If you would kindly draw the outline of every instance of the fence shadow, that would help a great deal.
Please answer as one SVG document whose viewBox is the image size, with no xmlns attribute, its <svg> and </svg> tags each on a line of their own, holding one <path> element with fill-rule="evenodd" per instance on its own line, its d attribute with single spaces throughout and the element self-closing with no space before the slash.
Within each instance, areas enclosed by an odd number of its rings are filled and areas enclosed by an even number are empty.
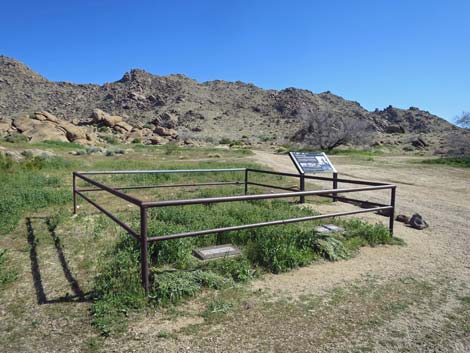
<svg viewBox="0 0 470 353">
<path fill-rule="evenodd" d="M 30 249 L 29 257 L 30 257 L 32 277 L 38 304 L 48 304 L 72 302 L 91 302 L 91 293 L 85 293 L 81 288 L 78 282 L 71 271 L 68 263 L 63 251 L 63 247 L 52 223 L 49 217 L 26 217 L 27 239 Z M 48 232 L 52 239 L 59 259 L 62 271 L 74 295 L 67 294 L 60 297 L 49 299 L 46 294 L 39 264 L 38 249 L 37 251 L 38 240 L 35 233 L 34 224 L 33 226 L 34 221 L 41 221 L 46 225 Z"/>
</svg>

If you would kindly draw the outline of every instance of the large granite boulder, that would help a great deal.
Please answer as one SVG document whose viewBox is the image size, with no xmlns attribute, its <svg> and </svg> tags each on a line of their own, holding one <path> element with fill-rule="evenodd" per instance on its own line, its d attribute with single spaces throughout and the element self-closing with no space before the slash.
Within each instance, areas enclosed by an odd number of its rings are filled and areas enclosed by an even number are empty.
<svg viewBox="0 0 470 353">
<path fill-rule="evenodd" d="M 123 118 L 120 116 L 113 116 L 99 109 L 95 109 L 91 115 L 90 118 L 91 119 L 93 123 L 99 124 L 103 124 L 109 127 L 113 127 L 117 124 L 123 122 Z"/>
</svg>

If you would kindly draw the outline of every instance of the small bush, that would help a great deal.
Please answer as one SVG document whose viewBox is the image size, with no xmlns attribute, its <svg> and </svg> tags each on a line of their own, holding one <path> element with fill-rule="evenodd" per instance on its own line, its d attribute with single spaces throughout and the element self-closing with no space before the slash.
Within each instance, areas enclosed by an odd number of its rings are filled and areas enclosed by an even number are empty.
<svg viewBox="0 0 470 353">
<path fill-rule="evenodd" d="M 119 141 L 115 136 L 109 135 L 104 135 L 106 136 L 102 136 L 102 139 L 109 144 L 118 144 L 119 142 Z"/>
<path fill-rule="evenodd" d="M 5 141 L 11 143 L 25 143 L 29 141 L 29 138 L 25 135 L 18 133 L 13 133 L 11 134 L 10 134 L 5 137 L 4 138 Z"/>
<path fill-rule="evenodd" d="M 219 140 L 219 144 L 226 145 L 230 145 L 232 141 L 228 138 L 223 138 Z"/>
<path fill-rule="evenodd" d="M 171 155 L 173 154 L 179 150 L 179 146 L 175 143 L 171 142 L 163 146 L 164 154 L 167 155 Z"/>
<path fill-rule="evenodd" d="M 106 133 L 110 132 L 110 128 L 107 126 L 101 126 L 98 128 L 98 132 L 105 133 Z"/>
<path fill-rule="evenodd" d="M 212 272 L 199 270 L 188 272 L 183 271 L 179 272 L 169 272 L 158 274 L 159 273 L 154 274 L 155 279 L 153 281 L 152 294 L 152 298 L 159 303 L 167 304 L 170 303 L 176 303 L 185 298 L 193 296 L 203 288 L 221 289 L 231 282 L 218 274 Z"/>
</svg>

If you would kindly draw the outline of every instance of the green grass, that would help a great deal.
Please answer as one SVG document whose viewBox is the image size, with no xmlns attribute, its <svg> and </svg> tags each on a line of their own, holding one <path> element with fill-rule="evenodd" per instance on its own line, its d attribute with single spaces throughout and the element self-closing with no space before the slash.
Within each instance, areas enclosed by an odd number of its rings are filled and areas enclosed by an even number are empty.
<svg viewBox="0 0 470 353">
<path fill-rule="evenodd" d="M 466 168 L 470 168 L 470 157 L 453 158 L 449 157 L 442 157 L 444 158 L 427 159 L 420 162 L 424 164 L 439 165 L 444 165 L 448 166 Z"/>
<path fill-rule="evenodd" d="M 94 324 L 104 336 L 124 330 L 127 326 L 127 318 L 132 312 L 144 310 L 149 306 L 168 306 L 198 295 L 201 291 L 235 287 L 265 273 L 281 273 L 322 259 L 332 261 L 352 257 L 359 247 L 395 243 L 384 227 L 368 225 L 362 222 L 340 222 L 346 229 L 346 233 L 320 237 L 312 231 L 317 222 L 309 222 L 225 233 L 153 243 L 149 247 L 151 278 L 150 297 L 146 297 L 142 289 L 140 275 L 140 253 L 138 243 L 128 235 L 123 233 L 98 255 L 97 274 L 94 283 L 92 312 Z M 85 155 L 80 157 L 56 158 L 30 158 L 17 162 L 5 157 L 0 157 L 0 232 L 12 232 L 23 217 L 47 207 L 48 213 L 71 204 L 71 170 L 166 169 L 220 168 L 256 166 L 237 159 L 252 152 L 244 150 L 199 149 L 178 147 L 168 155 L 165 147 L 149 148 L 139 146 L 138 151 L 118 158 Z M 312 215 L 313 210 L 294 206 L 289 202 L 276 200 L 217 204 L 155 209 L 149 211 L 149 233 L 153 236 L 180 232 Z M 212 181 L 243 180 L 243 171 L 222 174 L 122 175 L 95 177 L 111 185 Z M 204 188 L 192 190 L 163 189 L 144 193 L 153 199 L 206 197 L 241 194 L 242 185 L 220 188 Z M 242 251 L 242 256 L 201 263 L 192 256 L 192 250 L 197 247 L 227 243 L 236 244 Z M 277 176 L 252 174 L 250 180 L 283 185 L 296 184 L 297 180 Z M 94 231 L 99 238 L 115 225 L 110 222 L 95 222 Z M 125 211 L 118 216 L 138 230 L 138 215 Z M 222 303 L 214 303 L 207 313 L 218 314 L 230 309 Z M 51 220 L 51 225 L 55 227 L 65 219 L 58 217 Z M 215 161 L 206 157 L 215 151 L 221 156 Z M 251 193 L 267 190 L 250 186 Z M 56 150 L 65 146 L 51 144 Z M 94 196 L 100 202 L 101 193 Z M 79 218 L 67 222 L 81 222 Z M 107 207 L 116 206 L 111 202 Z"/>
<path fill-rule="evenodd" d="M 13 133 L 4 137 L 4 141 L 10 143 L 18 144 L 27 143 L 29 140 L 30 139 L 26 136 L 22 134 L 18 133 Z"/>
<path fill-rule="evenodd" d="M 142 309 L 147 305 L 169 305 L 194 296 L 205 289 L 219 289 L 231 287 L 241 282 L 247 282 L 264 272 L 279 273 L 310 264 L 320 259 L 335 261 L 353 256 L 359 247 L 368 245 L 395 244 L 400 242 L 390 237 L 387 229 L 381 225 L 372 225 L 356 220 L 339 222 L 347 230 L 343 233 L 320 236 L 314 232 L 313 227 L 319 222 L 311 222 L 268 227 L 153 243 L 148 248 L 151 271 L 149 301 L 146 301 L 140 285 L 139 250 L 139 243 L 124 233 L 115 245 L 103 257 L 95 290 L 96 300 L 93 306 L 94 324 L 105 336 L 123 330 L 126 312 Z M 149 233 L 153 236 L 196 230 L 260 222 L 272 219 L 300 217 L 314 214 L 310 209 L 297 207 L 284 201 L 255 201 L 244 203 L 225 203 L 206 206 L 198 205 L 183 207 L 163 208 L 149 211 Z M 227 243 L 236 244 L 242 251 L 243 255 L 239 257 L 220 259 L 216 261 L 202 262 L 192 256 L 192 250 L 197 247 Z M 221 194 L 220 190 L 202 191 L 200 196 L 205 197 L 211 194 Z M 217 311 L 215 307 L 208 311 Z M 137 226 L 136 219 L 133 226 Z"/>
<path fill-rule="evenodd" d="M 13 230 L 16 226 L 23 215 L 27 212 L 35 211 L 42 208 L 51 206 L 64 204 L 71 200 L 70 191 L 63 188 L 63 180 L 56 176 L 50 175 L 49 172 L 70 168 L 74 165 L 58 157 L 45 159 L 36 157 L 17 162 L 7 157 L 0 156 L 0 233 L 5 233 Z"/>
<path fill-rule="evenodd" d="M 384 154 L 383 150 L 376 147 L 364 149 L 348 148 L 339 148 L 329 151 L 317 149 L 313 149 L 308 147 L 302 147 L 287 145 L 283 145 L 277 150 L 281 153 L 286 153 L 291 151 L 310 152 L 324 152 L 329 155 L 343 155 L 354 156 L 369 157 L 380 156 Z"/>
<path fill-rule="evenodd" d="M 45 141 L 41 142 L 33 143 L 30 144 L 31 147 L 44 148 L 53 148 L 57 150 L 71 150 L 79 148 L 83 148 L 83 146 L 79 144 L 71 142 L 55 141 L 50 140 L 52 141 Z"/>
<path fill-rule="evenodd" d="M 5 249 L 1 249 L 0 247 L 0 289 L 2 289 L 9 285 L 11 283 L 15 281 L 18 275 L 17 271 L 11 267 L 8 263 L 8 251 Z"/>
</svg>

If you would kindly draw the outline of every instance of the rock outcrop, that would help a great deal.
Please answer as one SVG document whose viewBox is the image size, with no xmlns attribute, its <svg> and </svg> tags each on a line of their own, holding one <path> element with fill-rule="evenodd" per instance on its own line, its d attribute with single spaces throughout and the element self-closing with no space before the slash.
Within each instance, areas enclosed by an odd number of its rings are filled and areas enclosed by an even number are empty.
<svg viewBox="0 0 470 353">
<path fill-rule="evenodd" d="M 410 144 L 405 137 L 421 134 L 436 135 L 435 142 L 444 134 L 454 133 L 458 128 L 431 113 L 414 108 L 400 109 L 390 106 L 383 110 L 367 111 L 359 103 L 347 100 L 328 92 L 316 94 L 306 90 L 291 88 L 280 90 L 265 90 L 248 83 L 238 82 L 227 82 L 219 80 L 199 83 L 183 75 L 157 76 L 136 68 L 128 72 L 118 81 L 101 85 L 52 82 L 15 60 L 4 56 L 0 56 L 0 117 L 13 117 L 23 112 L 34 112 L 33 123 L 22 120 L 12 123 L 7 119 L 0 119 L 0 134 L 9 134 L 11 129 L 21 131 L 32 140 L 51 138 L 66 141 L 100 141 L 101 130 L 94 138 L 85 127 L 108 127 L 117 138 L 128 141 L 141 139 L 149 143 L 160 140 L 157 136 L 165 140 L 196 141 L 215 143 L 222 139 L 238 140 L 249 139 L 251 143 L 283 144 L 291 139 L 302 123 L 302 111 L 314 115 L 326 110 L 332 111 L 348 120 L 362 122 L 367 121 L 379 135 L 379 140 Z M 391 137 L 382 139 L 383 134 Z"/>
</svg>

